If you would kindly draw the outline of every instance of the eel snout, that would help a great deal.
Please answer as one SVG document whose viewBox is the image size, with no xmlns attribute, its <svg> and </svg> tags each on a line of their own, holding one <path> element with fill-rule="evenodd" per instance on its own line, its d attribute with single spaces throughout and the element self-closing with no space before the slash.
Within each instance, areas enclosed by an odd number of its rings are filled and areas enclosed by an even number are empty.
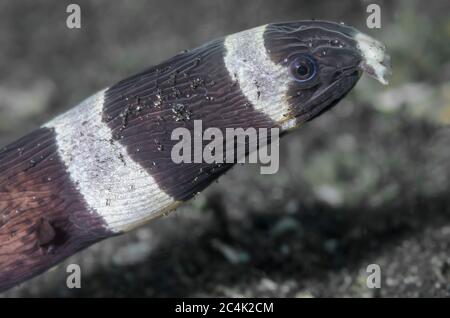
<svg viewBox="0 0 450 318">
<path fill-rule="evenodd" d="M 381 42 L 363 33 L 358 33 L 353 37 L 357 42 L 357 49 L 361 52 L 362 60 L 360 66 L 361 70 L 365 71 L 370 77 L 374 78 L 384 85 L 388 85 L 388 79 L 392 73 L 391 68 L 391 61 L 390 56 L 386 53 L 386 49 L 385 45 Z"/>
</svg>

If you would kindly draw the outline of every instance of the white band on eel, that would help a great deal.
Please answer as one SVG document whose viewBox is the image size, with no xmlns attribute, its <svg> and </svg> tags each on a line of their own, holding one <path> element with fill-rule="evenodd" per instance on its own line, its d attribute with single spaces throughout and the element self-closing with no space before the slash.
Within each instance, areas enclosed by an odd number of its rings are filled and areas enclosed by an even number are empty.
<svg viewBox="0 0 450 318">
<path fill-rule="evenodd" d="M 256 110 L 260 111 L 282 126 L 292 118 L 289 105 L 286 99 L 288 94 L 289 83 L 292 82 L 285 67 L 276 64 L 272 61 L 268 52 L 264 44 L 264 35 L 267 25 L 262 26 L 227 36 L 224 43 L 226 51 L 224 59 L 225 65 L 229 74 L 233 81 L 237 81 L 242 92 Z M 291 120 L 286 127 L 293 126 Z"/>
<path fill-rule="evenodd" d="M 107 224 L 109 230 L 117 233 L 129 230 L 176 207 L 178 203 L 161 189 L 153 178 L 140 166 L 130 158 L 125 147 L 113 140 L 112 131 L 102 120 L 104 90 L 89 98 L 73 109 L 49 122 L 44 126 L 55 130 L 59 156 L 64 163 L 72 180 L 90 208 L 91 212 L 99 214 Z"/>
</svg>

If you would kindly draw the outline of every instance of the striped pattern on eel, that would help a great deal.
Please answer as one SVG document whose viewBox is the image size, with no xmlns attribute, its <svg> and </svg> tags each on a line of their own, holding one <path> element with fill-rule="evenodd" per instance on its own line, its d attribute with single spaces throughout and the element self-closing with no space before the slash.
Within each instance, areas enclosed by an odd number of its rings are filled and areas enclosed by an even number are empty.
<svg viewBox="0 0 450 318">
<path fill-rule="evenodd" d="M 231 163 L 174 163 L 171 158 L 171 149 L 177 141 L 171 140 L 171 133 L 177 126 L 193 130 L 193 120 L 202 120 L 203 128 L 280 128 L 283 134 L 316 117 L 334 105 L 347 94 L 356 83 L 363 71 L 385 83 L 388 72 L 388 57 L 382 44 L 350 27 L 325 21 L 299 21 L 265 25 L 216 40 L 190 51 L 178 55 L 97 93 L 66 113 L 56 118 L 35 131 L 1 150 L 0 155 L 0 290 L 4 290 L 40 273 L 78 251 L 98 241 L 127 231 L 169 212 L 201 191 L 231 167 Z"/>
</svg>

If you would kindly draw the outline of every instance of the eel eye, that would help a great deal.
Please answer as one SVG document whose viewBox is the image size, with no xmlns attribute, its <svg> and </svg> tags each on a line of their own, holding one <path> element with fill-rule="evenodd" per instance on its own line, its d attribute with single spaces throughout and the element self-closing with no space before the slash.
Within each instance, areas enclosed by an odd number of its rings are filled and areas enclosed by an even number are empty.
<svg viewBox="0 0 450 318">
<path fill-rule="evenodd" d="M 289 67 L 291 74 L 297 82 L 306 82 L 314 78 L 317 72 L 316 68 L 316 64 L 315 60 L 311 57 L 307 55 L 300 55 L 295 58 L 291 63 Z"/>
</svg>

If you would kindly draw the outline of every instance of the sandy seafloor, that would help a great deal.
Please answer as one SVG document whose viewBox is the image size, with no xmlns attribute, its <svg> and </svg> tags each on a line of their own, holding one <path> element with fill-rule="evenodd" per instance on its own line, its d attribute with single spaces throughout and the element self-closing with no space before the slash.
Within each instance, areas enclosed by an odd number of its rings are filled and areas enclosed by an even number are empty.
<svg viewBox="0 0 450 318">
<path fill-rule="evenodd" d="M 385 42 L 392 57 L 394 74 L 390 85 L 385 87 L 364 76 L 351 94 L 334 109 L 281 140 L 281 169 L 276 175 L 260 175 L 258 165 L 237 166 L 194 200 L 173 214 L 125 235 L 102 242 L 72 257 L 54 269 L 0 296 L 113 297 L 191 297 L 195 296 L 354 297 L 450 296 L 450 88 L 449 5 L 444 1 L 413 1 L 379 2 L 382 6 L 382 29 L 368 31 L 365 25 L 365 2 L 357 1 L 181 1 L 101 1 L 78 1 L 82 9 L 82 29 L 74 31 L 65 27 L 67 1 L 6 1 L 0 2 L 0 147 L 20 137 L 100 89 L 188 48 L 193 48 L 211 39 L 268 22 L 313 18 L 323 18 L 354 25 Z M 79 263 L 82 269 L 82 289 L 70 290 L 66 287 L 66 264 Z M 382 283 L 380 290 L 366 287 L 366 267 L 370 264 L 380 264 Z"/>
</svg>

